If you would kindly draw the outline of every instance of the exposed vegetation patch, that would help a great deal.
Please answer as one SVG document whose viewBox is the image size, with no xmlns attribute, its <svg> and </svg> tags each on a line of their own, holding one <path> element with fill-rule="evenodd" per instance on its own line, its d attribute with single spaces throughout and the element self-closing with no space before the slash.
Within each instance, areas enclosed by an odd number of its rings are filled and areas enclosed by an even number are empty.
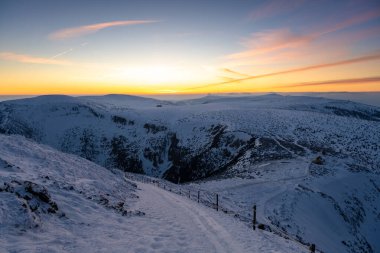
<svg viewBox="0 0 380 253">
<path fill-rule="evenodd" d="M 133 125 L 136 123 L 132 120 L 127 120 L 126 118 L 119 116 L 113 115 L 111 118 L 114 123 L 119 124 L 124 126 L 127 125 Z"/>
<path fill-rule="evenodd" d="M 151 133 L 155 134 L 159 132 L 166 131 L 167 129 L 167 127 L 153 124 L 151 123 L 145 123 L 144 126 L 145 130 L 146 128 L 147 133 Z"/>
</svg>

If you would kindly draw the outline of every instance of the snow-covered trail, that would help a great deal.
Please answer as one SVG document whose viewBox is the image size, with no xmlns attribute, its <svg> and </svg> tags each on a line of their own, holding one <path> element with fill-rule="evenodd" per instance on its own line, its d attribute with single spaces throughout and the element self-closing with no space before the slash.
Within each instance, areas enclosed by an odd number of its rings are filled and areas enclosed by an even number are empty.
<svg viewBox="0 0 380 253">
<path fill-rule="evenodd" d="M 136 208 L 146 213 L 145 217 L 135 217 L 137 226 L 132 229 L 138 229 L 134 233 L 144 235 L 132 245 L 131 252 L 227 252 L 302 252 L 298 245 L 288 242 L 284 239 L 262 231 L 252 231 L 245 225 L 232 217 L 203 206 L 186 198 L 164 190 L 149 184 L 139 183 L 140 193 L 139 191 L 140 200 L 136 203 Z"/>
<path fill-rule="evenodd" d="M 140 196 L 141 200 L 139 205 L 139 209 L 147 213 L 147 217 L 152 223 L 151 229 L 161 235 L 168 235 L 169 230 L 171 234 L 168 239 L 172 243 L 174 243 L 185 251 L 198 251 L 211 250 L 211 252 L 243 252 L 241 248 L 226 230 L 225 228 L 221 226 L 207 213 L 193 203 L 187 203 L 186 199 L 167 192 L 150 185 L 145 184 L 141 184 L 142 191 Z M 171 225 L 167 232 L 168 224 Z"/>
</svg>

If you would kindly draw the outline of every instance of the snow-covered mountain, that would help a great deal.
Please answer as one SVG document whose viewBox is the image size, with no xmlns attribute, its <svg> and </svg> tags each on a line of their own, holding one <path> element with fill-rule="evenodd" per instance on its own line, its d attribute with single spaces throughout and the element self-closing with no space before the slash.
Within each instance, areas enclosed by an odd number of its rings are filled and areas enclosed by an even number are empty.
<svg viewBox="0 0 380 253">
<path fill-rule="evenodd" d="M 248 151 L 261 152 L 255 159 L 267 159 L 269 153 L 278 157 L 290 157 L 295 152 L 301 154 L 323 152 L 341 153 L 358 158 L 357 162 L 373 171 L 378 170 L 379 158 L 377 150 L 379 141 L 377 130 L 380 112 L 378 108 L 350 102 L 308 97 L 281 96 L 273 94 L 259 97 L 207 97 L 200 99 L 174 103 L 132 96 L 110 95 L 102 97 L 92 97 L 44 96 L 35 98 L 9 101 L 0 103 L 0 132 L 10 134 L 20 134 L 63 151 L 76 154 L 107 167 L 115 167 L 156 176 L 164 176 L 174 181 L 187 181 L 201 178 L 231 167 Z M 259 149 L 254 145 L 259 139 L 268 145 L 262 145 Z M 361 146 L 367 142 L 367 147 Z M 370 154 L 372 159 L 367 159 Z"/>
<path fill-rule="evenodd" d="M 314 242 L 327 252 L 377 252 L 380 248 L 376 239 L 380 222 L 379 180 L 380 168 L 380 108 L 348 101 L 302 96 L 284 96 L 270 94 L 262 96 L 231 97 L 227 96 L 210 96 L 186 101 L 170 102 L 131 96 L 113 95 L 93 97 L 44 96 L 0 103 L 0 133 L 19 134 L 66 152 L 79 155 L 105 167 L 143 173 L 168 179 L 175 182 L 186 182 L 208 178 L 206 183 L 202 182 L 198 185 L 236 197 L 249 210 L 253 202 L 259 203 L 259 218 L 308 242 Z"/>
<path fill-rule="evenodd" d="M 170 252 L 254 252 L 261 250 L 268 252 L 283 252 L 288 253 L 297 252 L 306 253 L 305 249 L 299 245 L 264 231 L 253 231 L 233 218 L 197 204 L 197 203 L 150 185 L 125 180 L 120 170 L 111 171 L 77 156 L 62 153 L 47 146 L 37 144 L 20 136 L 5 136 L 0 134 L 0 252 Z"/>
</svg>

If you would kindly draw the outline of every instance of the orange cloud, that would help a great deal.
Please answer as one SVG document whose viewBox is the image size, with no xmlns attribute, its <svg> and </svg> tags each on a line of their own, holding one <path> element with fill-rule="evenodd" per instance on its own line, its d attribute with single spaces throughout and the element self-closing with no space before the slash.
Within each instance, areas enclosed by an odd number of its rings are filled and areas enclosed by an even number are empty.
<svg viewBox="0 0 380 253">
<path fill-rule="evenodd" d="M 14 61 L 24 63 L 42 64 L 57 65 L 69 65 L 72 63 L 68 61 L 59 60 L 56 60 L 52 58 L 48 58 L 38 57 L 28 55 L 18 54 L 10 52 L 0 52 L 0 59 L 11 61 Z"/>
<path fill-rule="evenodd" d="M 293 73 L 311 70 L 337 66 L 350 64 L 380 59 L 380 54 L 374 54 L 376 55 L 371 55 L 354 58 L 349 59 L 335 62 L 318 64 L 304 67 L 298 68 L 282 71 L 271 73 L 244 78 L 243 80 L 246 80 L 260 78 L 279 75 Z M 242 79 L 239 80 L 242 81 Z"/>
<path fill-rule="evenodd" d="M 204 86 L 194 87 L 185 90 L 191 90 L 212 87 L 227 84 L 244 81 L 274 76 L 292 73 L 302 72 L 305 71 L 325 68 L 344 65 L 357 63 L 369 61 L 378 60 L 380 59 L 380 53 L 377 52 L 376 54 L 358 57 L 335 62 L 325 63 L 303 67 L 285 70 L 283 71 L 275 72 L 259 75 L 251 76 L 244 78 L 236 79 L 223 82 L 205 85 Z"/>
<path fill-rule="evenodd" d="M 373 77 L 357 78 L 349 79 L 345 79 L 331 80 L 312 82 L 306 82 L 302 83 L 294 84 L 287 85 L 274 87 L 275 88 L 283 88 L 298 87 L 313 86 L 324 85 L 328 85 L 335 84 L 333 85 L 342 84 L 359 84 L 376 82 L 380 82 L 380 76 L 377 76 Z"/>
<path fill-rule="evenodd" d="M 340 30 L 344 29 L 344 28 L 359 24 L 364 23 L 372 19 L 380 17 L 380 10 L 378 9 L 374 9 L 376 10 L 373 10 L 362 13 L 359 14 L 334 25 L 330 28 L 320 32 L 318 35 L 322 35 Z"/>
<path fill-rule="evenodd" d="M 250 57 L 230 59 L 222 64 L 231 69 L 238 67 L 245 67 L 245 72 L 250 72 L 247 67 L 256 71 L 266 65 L 271 65 L 280 66 L 280 64 L 288 65 L 298 63 L 298 65 L 309 64 L 312 62 L 323 62 L 329 59 L 333 59 L 347 57 L 352 51 L 352 45 L 365 41 L 372 37 L 378 37 L 380 34 L 380 26 L 371 27 L 360 29 L 356 29 L 349 32 L 339 34 L 339 36 L 332 36 L 327 39 L 319 40 L 309 44 L 306 39 L 302 42 L 300 37 L 298 40 L 293 40 L 294 48 L 288 47 L 289 48 L 284 47 L 278 50 L 260 54 Z"/>
<path fill-rule="evenodd" d="M 235 76 L 246 77 L 250 77 L 252 76 L 248 75 L 232 70 L 227 68 L 223 68 L 222 70 L 221 68 L 221 71 L 227 74 L 231 74 Z"/>
<path fill-rule="evenodd" d="M 287 29 L 280 29 L 276 30 L 269 30 L 262 32 L 254 33 L 250 38 L 243 41 L 243 45 L 250 49 L 237 53 L 228 55 L 226 58 L 229 59 L 238 59 L 252 57 L 258 55 L 263 54 L 282 49 L 289 48 L 295 48 L 308 43 L 314 39 L 315 39 L 315 35 L 303 36 L 305 35 L 297 35 L 293 33 Z"/>
<path fill-rule="evenodd" d="M 118 21 L 99 23 L 90 25 L 68 28 L 56 31 L 49 35 L 49 38 L 55 40 L 67 39 L 68 38 L 76 37 L 92 33 L 94 33 L 100 30 L 111 27 L 120 26 L 125 26 L 142 24 L 153 23 L 154 23 L 159 21 L 149 20 L 126 20 L 122 21 Z"/>
<path fill-rule="evenodd" d="M 228 55 L 224 58 L 232 60 L 248 58 L 277 51 L 284 49 L 292 49 L 297 48 L 297 50 L 302 46 L 308 45 L 324 35 L 338 31 L 351 26 L 367 22 L 372 19 L 380 17 L 380 10 L 373 10 L 359 14 L 351 18 L 342 21 L 333 25 L 329 24 L 329 28 L 320 29 L 315 32 L 308 34 L 296 34 L 285 28 L 281 29 L 269 30 L 253 33 L 250 37 L 243 40 L 242 44 L 248 49 L 241 52 Z"/>
</svg>

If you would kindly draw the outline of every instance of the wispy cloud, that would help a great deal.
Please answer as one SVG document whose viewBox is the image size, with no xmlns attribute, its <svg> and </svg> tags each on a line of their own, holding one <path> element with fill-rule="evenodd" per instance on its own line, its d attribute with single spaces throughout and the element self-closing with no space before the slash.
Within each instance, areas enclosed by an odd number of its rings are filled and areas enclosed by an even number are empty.
<svg viewBox="0 0 380 253">
<path fill-rule="evenodd" d="M 77 27 L 73 27 L 60 30 L 54 32 L 49 35 L 49 38 L 55 40 L 59 40 L 66 39 L 74 37 L 76 37 L 96 32 L 103 29 L 118 26 L 126 26 L 143 24 L 154 23 L 158 22 L 159 21 L 151 20 L 124 20 L 120 21 L 117 21 L 100 23 L 82 26 Z"/>
<path fill-rule="evenodd" d="M 56 54 L 57 55 L 52 56 L 51 59 L 54 59 L 62 56 L 74 51 L 75 49 L 79 47 L 81 48 L 86 46 L 87 44 L 88 46 L 88 42 L 83 42 L 85 43 L 81 43 L 80 46 L 79 46 L 75 48 L 71 48 L 69 49 Z"/>
<path fill-rule="evenodd" d="M 69 53 L 73 51 L 73 48 L 69 48 L 71 49 L 66 50 L 55 55 L 51 57 L 51 59 L 55 59 L 56 58 L 64 55 Z"/>
<path fill-rule="evenodd" d="M 227 59 L 239 59 L 253 57 L 257 55 L 268 53 L 278 50 L 288 48 L 295 48 L 307 43 L 311 42 L 315 37 L 315 35 L 298 35 L 293 33 L 288 29 L 279 29 L 275 30 L 270 30 L 259 32 L 252 34 L 250 38 L 242 40 L 242 44 L 249 49 L 238 53 L 231 54 L 226 56 Z"/>
<path fill-rule="evenodd" d="M 355 78 L 349 79 L 327 80 L 323 81 L 308 82 L 286 85 L 274 87 L 275 88 L 283 88 L 302 87 L 313 86 L 328 85 L 332 85 L 359 84 L 376 82 L 380 82 L 380 76 L 376 76 L 374 77 Z"/>
<path fill-rule="evenodd" d="M 251 77 L 250 75 L 244 74 L 227 68 L 222 68 L 221 71 L 226 74 L 231 74 L 235 76 L 244 77 Z"/>
<path fill-rule="evenodd" d="M 219 77 L 225 83 L 235 83 L 239 82 L 240 79 L 250 77 L 252 76 L 248 75 L 232 70 L 228 68 L 222 68 L 217 70 L 222 74 L 222 76 L 218 75 L 218 79 Z"/>
<path fill-rule="evenodd" d="M 0 59 L 10 61 L 20 62 L 23 63 L 41 64 L 56 65 L 70 65 L 71 63 L 72 62 L 61 60 L 57 60 L 53 58 L 49 58 L 39 57 L 21 54 L 19 54 L 11 52 L 0 52 Z"/>
<path fill-rule="evenodd" d="M 307 46 L 325 35 L 336 32 L 355 25 L 361 24 L 373 19 L 380 17 L 380 10 L 371 10 L 366 12 L 360 13 L 354 16 L 339 22 L 335 22 L 335 24 L 330 23 L 324 28 L 314 29 L 316 31 L 305 34 L 294 33 L 289 28 L 283 28 L 267 30 L 262 31 L 251 34 L 251 36 L 242 40 L 241 44 L 247 49 L 240 52 L 228 55 L 224 58 L 231 60 L 250 58 L 254 57 L 258 55 L 263 55 L 274 52 L 277 52 L 281 50 L 298 49 L 303 46 Z"/>
<path fill-rule="evenodd" d="M 260 78 L 274 76 L 292 73 L 302 72 L 305 71 L 318 69 L 337 66 L 350 64 L 363 62 L 375 60 L 379 60 L 380 58 L 380 54 L 373 54 L 375 55 L 370 55 L 354 58 L 333 62 L 314 65 L 292 69 L 276 72 L 260 75 L 253 76 L 242 79 L 240 79 L 240 81 Z"/>
<path fill-rule="evenodd" d="M 191 90 L 205 88 L 213 87 L 227 84 L 245 81 L 250 80 L 275 76 L 286 74 L 294 73 L 312 70 L 325 68 L 344 65 L 370 61 L 379 60 L 380 58 L 380 53 L 376 52 L 378 53 L 373 54 L 349 59 L 333 62 L 324 63 L 297 68 L 281 71 L 268 73 L 260 75 L 251 76 L 243 78 L 235 79 L 223 82 L 216 83 L 190 88 L 185 90 Z"/>
<path fill-rule="evenodd" d="M 330 26 L 330 28 L 326 29 L 318 34 L 320 36 L 329 33 L 341 30 L 348 27 L 359 24 L 364 23 L 370 20 L 380 17 L 380 9 L 376 9 L 368 11 L 361 13 L 359 13 L 347 19 Z"/>
</svg>

